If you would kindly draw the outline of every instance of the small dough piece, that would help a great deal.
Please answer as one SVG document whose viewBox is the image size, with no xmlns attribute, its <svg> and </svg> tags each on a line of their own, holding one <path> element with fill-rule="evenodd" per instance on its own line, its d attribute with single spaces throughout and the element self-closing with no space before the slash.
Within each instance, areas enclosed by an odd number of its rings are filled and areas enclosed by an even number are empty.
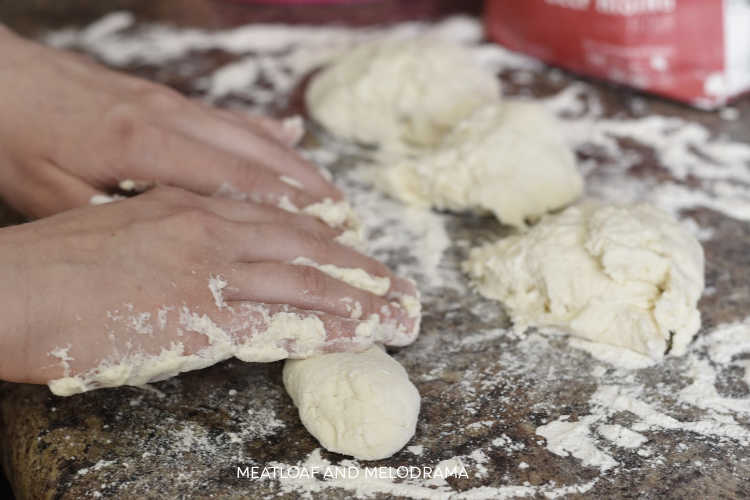
<svg viewBox="0 0 750 500">
<path fill-rule="evenodd" d="M 572 334 L 589 340 L 624 347 L 660 360 L 666 353 L 681 355 L 700 326 L 700 314 L 696 306 L 704 286 L 704 259 L 702 247 L 692 235 L 668 214 L 646 204 L 618 206 L 589 202 L 566 209 L 561 214 L 547 216 L 525 234 L 515 235 L 472 250 L 464 268 L 484 296 L 503 301 L 518 331 L 530 326 L 560 326 Z"/>
<path fill-rule="evenodd" d="M 336 136 L 368 145 L 379 145 L 382 150 L 402 153 L 408 150 L 437 144 L 444 134 L 481 105 L 500 98 L 499 82 L 496 76 L 480 67 L 474 60 L 472 53 L 459 46 L 424 37 L 407 40 L 388 39 L 362 45 L 340 56 L 314 78 L 306 92 L 306 105 L 312 117 Z"/>
<path fill-rule="evenodd" d="M 503 223 L 523 228 L 527 219 L 534 219 L 548 211 L 563 207 L 578 198 L 583 190 L 583 179 L 576 166 L 573 154 L 565 143 L 555 118 L 538 103 L 507 100 L 484 107 L 462 122 L 447 136 L 437 149 L 416 158 L 405 159 L 383 169 L 377 182 L 386 192 L 407 203 L 456 211 L 492 212 Z"/>
<path fill-rule="evenodd" d="M 303 360 L 290 360 L 286 362 L 283 373 L 284 386 L 299 410 L 300 418 L 307 429 L 326 449 L 364 460 L 377 460 L 391 456 L 403 447 L 415 433 L 420 404 L 420 395 L 409 379 L 405 369 L 378 346 L 374 346 L 362 353 L 334 353 Z"/>
</svg>

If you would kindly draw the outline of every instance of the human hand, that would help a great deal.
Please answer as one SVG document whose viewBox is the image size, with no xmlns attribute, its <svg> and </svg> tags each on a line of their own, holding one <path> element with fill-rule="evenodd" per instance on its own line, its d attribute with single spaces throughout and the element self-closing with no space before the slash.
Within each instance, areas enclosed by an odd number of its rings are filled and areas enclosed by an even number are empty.
<svg viewBox="0 0 750 500">
<path fill-rule="evenodd" d="M 302 357 L 335 350 L 362 350 L 374 342 L 403 345 L 415 339 L 420 317 L 410 317 L 398 299 L 403 295 L 417 295 L 412 283 L 394 276 L 384 265 L 334 241 L 340 233 L 314 218 L 255 203 L 199 196 L 180 189 L 160 187 L 135 197 L 96 207 L 83 207 L 34 222 L 0 229 L 0 298 L 5 316 L 0 327 L 0 379 L 21 382 L 40 383 L 114 367 L 110 372 L 121 374 L 125 367 L 134 374 L 127 383 L 143 383 L 236 356 L 245 361 L 269 361 L 286 357 Z M 350 286 L 311 267 L 289 264 L 301 255 L 321 264 L 363 269 L 372 275 L 390 278 L 390 292 L 381 297 Z M 319 329 L 319 336 L 301 330 L 301 320 Z M 172 356 L 170 368 L 158 368 L 166 353 Z M 352 314 L 354 303 L 359 303 L 361 314 Z M 109 379 L 97 384 L 116 384 Z M 378 324 L 371 329 L 374 314 Z"/>
<path fill-rule="evenodd" d="M 0 101 L 0 196 L 20 212 L 37 218 L 87 204 L 93 196 L 113 190 L 123 179 L 180 187 L 201 194 L 210 195 L 227 188 L 258 202 L 278 205 L 284 196 L 296 206 L 301 208 L 325 198 L 340 199 L 341 193 L 311 165 L 296 154 L 289 145 L 298 133 L 273 120 L 219 109 L 186 98 L 167 87 L 105 69 L 81 56 L 45 47 L 19 38 L 0 26 L 0 86 L 4 95 Z"/>
</svg>

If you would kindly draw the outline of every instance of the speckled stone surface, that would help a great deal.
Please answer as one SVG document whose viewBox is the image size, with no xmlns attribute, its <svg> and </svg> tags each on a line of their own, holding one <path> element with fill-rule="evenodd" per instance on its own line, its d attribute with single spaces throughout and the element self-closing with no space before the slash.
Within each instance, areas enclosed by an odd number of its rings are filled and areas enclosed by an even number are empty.
<svg viewBox="0 0 750 500">
<path fill-rule="evenodd" d="M 508 332 L 509 321 L 499 305 L 472 292 L 457 269 L 469 246 L 506 233 L 494 220 L 442 213 L 441 218 L 453 243 L 445 252 L 439 268 L 457 282 L 424 288 L 424 318 L 421 336 L 414 345 L 395 352 L 423 396 L 417 434 L 410 444 L 423 446 L 421 455 L 407 449 L 369 466 L 432 465 L 455 456 L 464 456 L 469 478 L 448 478 L 449 489 L 432 491 L 443 496 L 469 491 L 485 499 L 477 488 L 488 485 L 487 497 L 516 496 L 541 497 L 543 493 L 595 498 L 747 498 L 750 494 L 750 463 L 743 439 L 729 439 L 662 427 L 645 430 L 647 455 L 626 447 L 601 446 L 619 465 L 607 471 L 584 465 L 577 458 L 550 453 L 536 428 L 567 414 L 572 422 L 590 415 L 590 398 L 602 381 L 615 386 L 645 388 L 642 397 L 679 422 L 705 421 L 707 410 L 681 404 L 675 395 L 690 383 L 685 358 L 670 358 L 659 365 L 629 372 L 617 370 L 568 345 L 566 338 L 532 333 L 522 337 Z M 281 363 L 256 364 L 228 361 L 210 368 L 155 384 L 152 389 L 118 388 L 58 399 L 46 387 L 0 383 L 0 437 L 3 465 L 18 498 L 169 498 L 178 497 L 221 498 L 298 497 L 303 491 L 278 482 L 238 477 L 236 467 L 302 463 L 319 445 L 303 428 L 281 382 Z M 714 229 L 705 242 L 707 287 L 715 290 L 700 301 L 703 325 L 699 338 L 716 325 L 742 320 L 750 314 L 750 224 L 702 207 L 689 212 L 700 227 Z M 639 96 L 648 113 L 680 117 L 698 122 L 737 141 L 750 142 L 750 99 L 737 103 L 742 120 L 732 121 L 658 99 Z M 189 71 L 181 71 L 181 60 L 162 68 L 132 67 L 131 72 L 160 80 L 188 93 L 195 93 L 191 81 L 231 60 L 230 55 L 214 52 L 192 55 Z M 721 396 L 738 400 L 750 398 L 742 371 L 733 366 L 717 366 L 716 388 Z M 633 92 L 624 89 L 592 83 L 609 116 L 629 116 Z M 568 74 L 553 83 L 540 77 L 522 89 L 503 73 L 505 93 L 553 94 L 574 81 Z M 662 181 L 670 176 L 650 154 L 627 174 Z M 413 257 L 408 247 L 395 247 L 377 255 L 396 268 Z M 607 415 L 603 423 L 631 426 L 637 418 L 632 412 L 620 411 Z M 738 412 L 722 418 L 750 435 L 749 413 Z M 351 498 L 352 489 L 330 488 L 308 494 L 322 498 Z M 0 206 L 1 225 L 17 223 L 21 218 Z M 299 94 L 277 109 L 285 113 L 299 109 Z M 344 457 L 322 451 L 321 458 L 338 464 Z M 427 494 L 427 490 L 410 489 L 401 494 Z M 346 171 L 347 159 L 333 171 Z M 580 153 L 581 160 L 598 158 Z M 554 489 L 572 485 L 570 492 Z M 375 497 L 393 496 L 381 491 Z"/>
</svg>

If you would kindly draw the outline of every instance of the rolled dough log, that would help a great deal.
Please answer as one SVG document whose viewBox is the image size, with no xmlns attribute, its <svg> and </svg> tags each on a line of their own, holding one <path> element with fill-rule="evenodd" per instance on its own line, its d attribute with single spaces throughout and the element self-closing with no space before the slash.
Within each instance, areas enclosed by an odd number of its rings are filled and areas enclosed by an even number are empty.
<svg viewBox="0 0 750 500">
<path fill-rule="evenodd" d="M 326 449 L 365 460 L 376 460 L 391 456 L 403 447 L 414 434 L 420 407 L 420 397 L 418 391 L 410 381 L 404 368 L 379 346 L 374 346 L 362 353 L 334 353 L 303 360 L 287 360 L 283 374 L 284 385 L 299 411 L 300 418 L 307 429 Z"/>
</svg>

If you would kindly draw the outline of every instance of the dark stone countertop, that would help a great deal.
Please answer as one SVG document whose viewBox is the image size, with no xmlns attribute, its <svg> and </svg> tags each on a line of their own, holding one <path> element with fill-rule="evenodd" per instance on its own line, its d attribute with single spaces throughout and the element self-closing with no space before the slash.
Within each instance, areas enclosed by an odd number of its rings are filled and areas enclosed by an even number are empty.
<svg viewBox="0 0 750 500">
<path fill-rule="evenodd" d="M 398 208 L 392 201 L 379 222 L 368 226 L 379 258 L 420 280 L 425 298 L 422 334 L 414 345 L 395 352 L 423 396 L 417 433 L 409 448 L 368 466 L 434 466 L 440 461 L 460 456 L 470 476 L 429 484 L 418 480 L 401 490 L 392 485 L 328 488 L 294 485 L 289 482 L 237 478 L 237 466 L 293 465 L 318 458 L 316 441 L 307 433 L 281 383 L 281 363 L 247 364 L 234 360 L 152 385 L 152 390 L 126 387 L 61 398 L 51 395 L 46 387 L 0 383 L 0 437 L 3 465 L 18 498 L 176 497 L 221 498 L 296 497 L 349 498 L 355 494 L 381 496 L 457 495 L 466 491 L 478 498 L 563 496 L 601 498 L 745 498 L 750 496 L 750 462 L 747 451 L 750 421 L 750 390 L 737 363 L 712 363 L 716 376 L 712 382 L 721 398 L 737 402 L 738 410 L 717 411 L 683 403 L 677 395 L 694 380 L 693 365 L 711 357 L 703 340 L 721 324 L 745 320 L 750 309 L 750 223 L 698 205 L 683 212 L 703 228 L 712 229 L 705 241 L 707 293 L 700 302 L 704 325 L 688 355 L 639 370 L 621 370 L 569 345 L 565 338 L 531 332 L 522 337 L 511 333 L 502 307 L 471 292 L 457 268 L 469 246 L 508 231 L 487 218 L 435 213 L 424 225 L 428 233 L 437 220 L 451 238 L 438 267 L 432 269 L 441 279 L 420 275 L 419 252 L 399 239 L 391 246 L 385 233 L 399 228 Z M 602 83 L 588 82 L 607 116 L 634 117 L 632 102 L 638 101 L 641 116 L 668 115 L 704 125 L 714 134 L 746 143 L 750 141 L 750 99 L 737 102 L 740 120 L 724 120 L 719 116 Z M 200 95 L 195 82 L 239 56 L 209 49 L 162 65 L 130 64 L 120 69 L 167 83 L 188 94 Z M 597 421 L 580 440 L 592 439 L 598 449 L 618 463 L 606 471 L 551 452 L 535 430 L 552 421 L 583 422 L 592 417 Z M 530 83 L 519 84 L 512 71 L 503 71 L 504 93 L 549 96 L 574 83 L 575 77 L 541 67 Z M 648 429 L 638 423 L 649 419 L 639 407 L 597 412 L 591 396 L 604 386 L 622 391 L 656 409 Z M 639 431 L 649 440 L 638 448 L 615 446 L 593 430 L 604 422 Z M 630 179 L 659 183 L 673 180 L 653 154 L 641 154 L 641 160 L 623 175 Z M 378 194 L 362 196 L 363 186 L 349 176 L 355 158 L 346 154 L 332 169 L 351 194 L 360 213 Z M 294 95 L 270 106 L 277 113 L 299 112 L 299 87 Z M 739 437 L 727 437 L 729 427 L 715 433 L 684 430 L 693 422 L 730 426 Z M 18 223 L 21 219 L 0 205 L 0 225 Z M 344 457 L 321 451 L 321 463 L 347 464 Z M 595 151 L 578 151 L 583 162 L 606 163 Z M 624 143 L 625 151 L 644 153 L 641 145 Z M 218 100 L 220 104 L 242 103 L 242 96 Z M 309 149 L 319 147 L 314 133 L 306 142 Z"/>
</svg>

